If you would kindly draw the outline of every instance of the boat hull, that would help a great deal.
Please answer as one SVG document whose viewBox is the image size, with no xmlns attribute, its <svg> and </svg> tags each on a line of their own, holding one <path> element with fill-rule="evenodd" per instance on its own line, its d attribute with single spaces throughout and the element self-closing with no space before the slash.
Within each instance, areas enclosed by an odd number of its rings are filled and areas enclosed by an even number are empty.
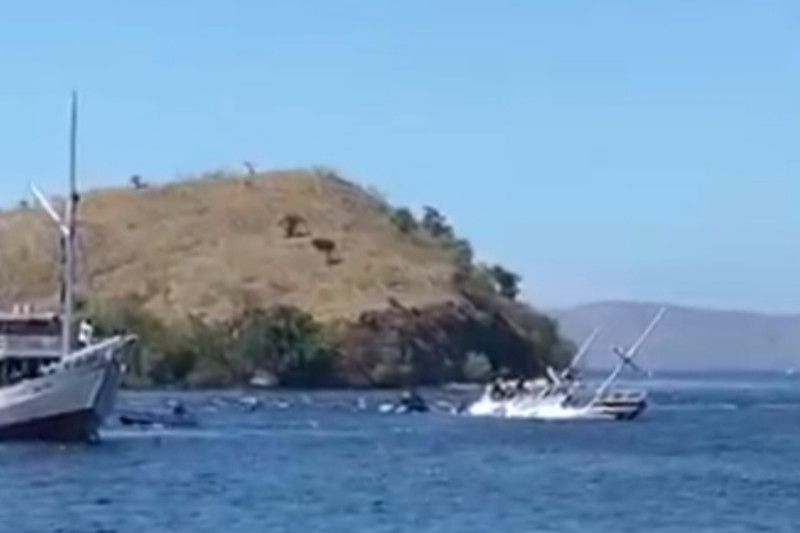
<svg viewBox="0 0 800 533">
<path fill-rule="evenodd" d="M 99 426 L 113 408 L 122 373 L 121 365 L 132 339 L 114 338 L 72 354 L 38 377 L 25 380 L 13 385 L 0 389 L 0 440 L 90 441 L 97 437 Z"/>
<path fill-rule="evenodd" d="M 611 420 L 632 420 L 638 417 L 647 407 L 647 402 L 644 395 L 640 395 L 634 400 L 606 400 L 584 404 L 573 404 L 567 394 L 559 393 L 538 396 L 528 395 L 508 400 L 492 400 L 485 397 L 470 406 L 467 413 L 473 416 L 490 416 L 502 418 L 550 421 Z"/>
<path fill-rule="evenodd" d="M 72 441 L 87 441 L 92 439 L 97 433 L 101 420 L 93 410 L 87 409 L 68 413 L 64 413 L 37 419 L 23 421 L 0 427 L 0 440 L 34 440 L 67 442 Z"/>
<path fill-rule="evenodd" d="M 647 403 L 644 399 L 635 402 L 591 403 L 584 405 L 571 405 L 566 396 L 556 396 L 545 399 L 523 417 L 543 421 L 620 420 L 632 420 L 636 418 L 645 410 Z"/>
</svg>

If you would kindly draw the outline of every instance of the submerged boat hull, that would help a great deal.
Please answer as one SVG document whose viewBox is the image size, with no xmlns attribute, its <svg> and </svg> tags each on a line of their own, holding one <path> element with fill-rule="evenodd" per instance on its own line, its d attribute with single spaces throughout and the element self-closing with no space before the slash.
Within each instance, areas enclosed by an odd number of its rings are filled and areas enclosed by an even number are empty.
<svg viewBox="0 0 800 533">
<path fill-rule="evenodd" d="M 647 405 L 646 401 L 643 397 L 635 401 L 626 402 L 620 401 L 611 403 L 603 401 L 580 405 L 571 405 L 567 397 L 563 396 L 554 396 L 543 400 L 523 417 L 537 420 L 548 421 L 613 420 L 632 420 L 638 417 L 645 409 Z"/>
<path fill-rule="evenodd" d="M 114 338 L 70 355 L 38 377 L 25 380 L 13 385 L 0 389 L 0 440 L 27 440 L 86 441 L 96 439 L 99 426 L 113 408 L 122 373 L 121 364 L 132 339 Z"/>
<path fill-rule="evenodd" d="M 467 414 L 474 416 L 490 416 L 502 418 L 523 419 L 546 421 L 615 420 L 631 420 L 636 418 L 648 407 L 645 394 L 640 394 L 635 397 L 614 398 L 604 398 L 599 401 L 581 404 L 574 404 L 567 394 L 559 393 L 538 396 L 528 395 L 507 400 L 492 400 L 485 397 L 475 403 L 468 409 Z"/>
</svg>

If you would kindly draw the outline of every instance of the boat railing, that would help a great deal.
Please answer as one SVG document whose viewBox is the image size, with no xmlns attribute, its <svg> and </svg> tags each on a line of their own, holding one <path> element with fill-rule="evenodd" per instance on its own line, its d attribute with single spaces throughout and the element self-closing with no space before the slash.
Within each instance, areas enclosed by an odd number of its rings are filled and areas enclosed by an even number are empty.
<svg viewBox="0 0 800 533">
<path fill-rule="evenodd" d="M 646 396 L 646 392 L 642 390 L 616 390 L 612 389 L 604 393 L 601 397 L 601 401 L 635 401 L 640 400 Z"/>
</svg>

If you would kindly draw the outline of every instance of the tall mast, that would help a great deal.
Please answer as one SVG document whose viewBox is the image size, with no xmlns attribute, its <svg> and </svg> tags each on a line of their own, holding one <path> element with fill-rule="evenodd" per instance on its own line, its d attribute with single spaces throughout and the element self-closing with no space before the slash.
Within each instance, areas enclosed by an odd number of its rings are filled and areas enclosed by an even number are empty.
<svg viewBox="0 0 800 533">
<path fill-rule="evenodd" d="M 65 262 L 62 275 L 63 279 L 62 326 L 62 357 L 67 355 L 71 352 L 74 302 L 76 212 L 79 198 L 77 193 L 76 172 L 77 116 L 77 93 L 73 91 L 71 104 L 69 158 L 69 189 L 66 202 L 65 217 L 64 224 L 66 228 L 64 235 L 64 258 Z"/>
</svg>

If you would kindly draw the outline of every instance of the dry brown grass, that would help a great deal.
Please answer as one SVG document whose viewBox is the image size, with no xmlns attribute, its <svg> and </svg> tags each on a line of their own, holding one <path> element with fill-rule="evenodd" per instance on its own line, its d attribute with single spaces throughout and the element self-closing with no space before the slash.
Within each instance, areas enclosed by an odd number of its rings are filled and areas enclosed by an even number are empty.
<svg viewBox="0 0 800 533">
<path fill-rule="evenodd" d="M 385 308 L 390 297 L 409 307 L 459 299 L 451 285 L 452 263 L 439 245 L 419 236 L 402 235 L 390 222 L 378 200 L 359 187 L 321 172 L 283 171 L 249 177 L 235 176 L 191 181 L 142 190 L 125 189 L 97 191 L 86 195 L 80 209 L 80 245 L 84 262 L 80 271 L 94 299 L 136 298 L 148 310 L 167 320 L 179 320 L 190 314 L 226 319 L 245 305 L 291 304 L 308 310 L 322 320 L 354 316 L 365 310 Z M 45 300 L 56 293 L 56 235 L 40 211 L 29 209 L 0 215 L 0 305 Z M 287 213 L 297 213 L 306 219 L 311 235 L 287 240 L 279 222 Z M 311 244 L 312 238 L 326 238 L 335 241 L 340 264 L 330 265 Z"/>
</svg>

